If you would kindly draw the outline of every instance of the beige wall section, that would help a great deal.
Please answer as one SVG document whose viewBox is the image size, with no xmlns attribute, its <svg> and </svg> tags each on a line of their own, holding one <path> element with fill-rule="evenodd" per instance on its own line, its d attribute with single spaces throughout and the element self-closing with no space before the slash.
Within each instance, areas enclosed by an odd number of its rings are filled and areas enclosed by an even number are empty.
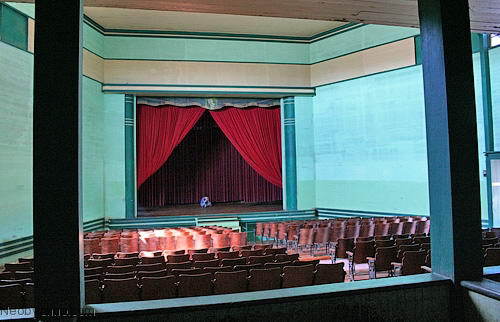
<svg viewBox="0 0 500 322">
<path fill-rule="evenodd" d="M 357 52 L 344 56 L 323 62 L 315 64 L 311 66 L 311 86 L 317 86 L 339 81 L 403 67 L 415 64 L 415 47 L 413 38 L 409 38 L 403 40 L 372 48 Z"/>
<path fill-rule="evenodd" d="M 83 75 L 87 76 L 98 81 L 102 83 L 104 79 L 104 60 L 98 56 L 83 48 Z"/>
<path fill-rule="evenodd" d="M 35 22 L 33 19 L 29 18 L 28 19 L 28 46 L 27 50 L 32 53 L 34 53 L 34 45 L 35 27 Z"/>
<path fill-rule="evenodd" d="M 104 83 L 111 84 L 150 84 L 183 85 L 187 84 L 198 85 L 250 86 L 275 86 L 310 87 L 310 66 L 306 65 L 276 64 L 232 63 L 206 62 L 151 61 L 125 60 L 104 60 Z"/>
</svg>

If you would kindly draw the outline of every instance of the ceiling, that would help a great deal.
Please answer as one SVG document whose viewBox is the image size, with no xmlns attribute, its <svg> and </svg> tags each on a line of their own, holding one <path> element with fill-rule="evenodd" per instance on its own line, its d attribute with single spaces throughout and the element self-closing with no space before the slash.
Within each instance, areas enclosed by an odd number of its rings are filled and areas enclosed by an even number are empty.
<svg viewBox="0 0 500 322">
<path fill-rule="evenodd" d="M 85 5 L 89 7 L 101 7 L 174 11 L 223 14 L 290 18 L 332 21 L 345 21 L 404 26 L 418 26 L 418 15 L 417 0 L 151 0 L 85 0 Z M 471 19 L 471 30 L 478 32 L 500 32 L 500 0 L 469 0 Z M 18 2 L 34 2 L 34 0 L 18 0 Z"/>
<path fill-rule="evenodd" d="M 304 37 L 310 37 L 319 33 L 342 26 L 345 22 L 268 17 L 248 16 L 221 14 L 165 11 L 96 7 L 85 7 L 85 14 L 106 29 L 151 30 L 192 32 L 201 32 L 283 36 Z"/>
</svg>

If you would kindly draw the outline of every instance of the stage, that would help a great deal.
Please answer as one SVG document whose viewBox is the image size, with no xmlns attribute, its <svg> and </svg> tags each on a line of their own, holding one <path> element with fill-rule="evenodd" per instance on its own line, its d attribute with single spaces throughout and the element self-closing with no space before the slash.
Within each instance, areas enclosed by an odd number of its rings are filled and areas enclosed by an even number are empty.
<svg viewBox="0 0 500 322">
<path fill-rule="evenodd" d="M 177 205 L 158 208 L 154 208 L 138 209 L 138 217 L 174 216 L 191 216 L 215 214 L 236 214 L 256 212 L 261 212 L 280 211 L 284 209 L 281 203 L 245 203 L 235 202 L 233 203 L 215 203 L 212 207 L 202 208 L 197 204 Z"/>
</svg>

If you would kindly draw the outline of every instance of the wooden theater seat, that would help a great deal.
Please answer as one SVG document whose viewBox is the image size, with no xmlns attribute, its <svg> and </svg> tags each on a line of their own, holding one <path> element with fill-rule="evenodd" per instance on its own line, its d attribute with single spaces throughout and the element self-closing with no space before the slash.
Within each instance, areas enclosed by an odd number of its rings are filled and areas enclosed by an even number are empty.
<svg viewBox="0 0 500 322">
<path fill-rule="evenodd" d="M 250 269 L 249 273 L 248 284 L 248 291 L 257 291 L 264 290 L 277 289 L 281 287 L 281 268 L 272 268 L 270 269 Z"/>
<path fill-rule="evenodd" d="M 212 294 L 212 274 L 208 273 L 202 273 L 204 274 L 192 275 L 179 275 L 178 278 L 179 283 L 178 286 L 178 296 L 182 297 L 203 296 Z"/>
<path fill-rule="evenodd" d="M 332 264 L 318 264 L 316 267 L 316 271 L 314 275 L 314 285 L 325 284 L 344 282 L 346 273 L 344 269 L 344 262 Z"/>
<path fill-rule="evenodd" d="M 248 285 L 247 277 L 247 273 L 244 269 L 239 271 L 229 272 L 223 272 L 219 271 L 214 274 L 215 278 L 214 285 L 214 294 L 219 294 L 236 293 L 243 292 L 247 291 L 247 283 Z"/>
<path fill-rule="evenodd" d="M 100 303 L 102 302 L 100 285 L 100 281 L 95 279 L 86 281 L 85 282 L 85 303 L 88 304 L 93 304 Z"/>
<path fill-rule="evenodd" d="M 174 276 L 165 276 L 161 277 L 143 277 L 141 280 L 141 300 L 153 300 L 171 298 L 175 298 L 177 295 L 177 283 L 176 285 L 177 278 Z"/>
<path fill-rule="evenodd" d="M 315 267 L 312 265 L 305 265 L 303 266 L 285 266 L 283 269 L 283 274 L 282 287 L 285 288 L 293 287 L 308 286 L 313 284 Z"/>
<path fill-rule="evenodd" d="M 140 300 L 140 291 L 137 283 L 137 279 L 133 278 L 126 279 L 104 279 L 103 283 L 102 298 L 104 303 L 119 302 L 135 301 Z"/>
</svg>

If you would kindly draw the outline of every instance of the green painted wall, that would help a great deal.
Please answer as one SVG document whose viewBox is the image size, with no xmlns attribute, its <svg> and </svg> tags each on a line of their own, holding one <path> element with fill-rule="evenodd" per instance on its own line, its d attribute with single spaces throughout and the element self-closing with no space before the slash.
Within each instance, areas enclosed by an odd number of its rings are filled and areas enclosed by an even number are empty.
<svg viewBox="0 0 500 322">
<path fill-rule="evenodd" d="M 28 16 L 32 18 L 36 17 L 35 16 L 35 6 L 34 4 L 26 3 L 6 2 L 6 4 L 14 8 Z"/>
<path fill-rule="evenodd" d="M 313 97 L 295 97 L 295 122 L 296 144 L 297 181 L 297 201 L 299 210 L 315 208 L 316 204 L 315 166 L 314 143 L 313 110 Z"/>
<path fill-rule="evenodd" d="M 83 47 L 88 50 L 102 57 L 104 56 L 104 52 L 105 36 L 98 32 L 94 29 L 85 23 L 83 25 Z"/>
<path fill-rule="evenodd" d="M 315 42 L 310 45 L 310 64 L 340 56 L 357 51 L 391 42 L 420 34 L 418 29 L 392 26 L 376 25 L 366 25 L 346 32 L 340 33 L 334 36 Z"/>
<path fill-rule="evenodd" d="M 319 207 L 424 214 L 428 214 L 428 193 L 423 88 L 421 66 L 413 67 L 356 79 L 318 88 L 314 103 L 314 125 L 316 172 L 316 206 Z"/>
<path fill-rule="evenodd" d="M 83 156 L 82 163 L 82 171 L 81 176 L 83 189 L 82 193 L 84 220 L 86 221 L 103 217 L 105 212 L 104 207 L 104 154 L 105 150 L 103 136 L 104 138 L 104 95 L 101 90 L 101 84 L 84 76 L 82 87 L 82 103 L 83 107 L 82 118 L 82 152 Z"/>
<path fill-rule="evenodd" d="M 492 94 L 492 98 L 493 110 L 492 108 L 493 115 L 494 131 L 495 151 L 500 151 L 500 47 L 496 47 L 489 51 L 490 57 L 491 80 Z"/>
<path fill-rule="evenodd" d="M 291 63 L 294 64 L 307 64 L 309 61 L 309 52 L 307 44 L 303 44 L 272 42 L 228 40 L 188 39 L 134 37 L 116 36 L 106 36 L 105 47 L 105 57 L 112 59 L 138 59 L 161 60 L 216 61 L 241 62 Z"/>
<path fill-rule="evenodd" d="M 32 234 L 32 129 L 33 55 L 4 43 L 0 41 L 0 115 L 0 163 L 0 242 L 27 236 Z"/>
<path fill-rule="evenodd" d="M 124 103 L 125 95 L 121 94 L 104 94 L 104 143 L 105 151 L 104 156 L 104 178 L 105 188 L 104 192 L 105 208 L 105 216 L 112 218 L 125 218 L 125 150 Z"/>
</svg>

